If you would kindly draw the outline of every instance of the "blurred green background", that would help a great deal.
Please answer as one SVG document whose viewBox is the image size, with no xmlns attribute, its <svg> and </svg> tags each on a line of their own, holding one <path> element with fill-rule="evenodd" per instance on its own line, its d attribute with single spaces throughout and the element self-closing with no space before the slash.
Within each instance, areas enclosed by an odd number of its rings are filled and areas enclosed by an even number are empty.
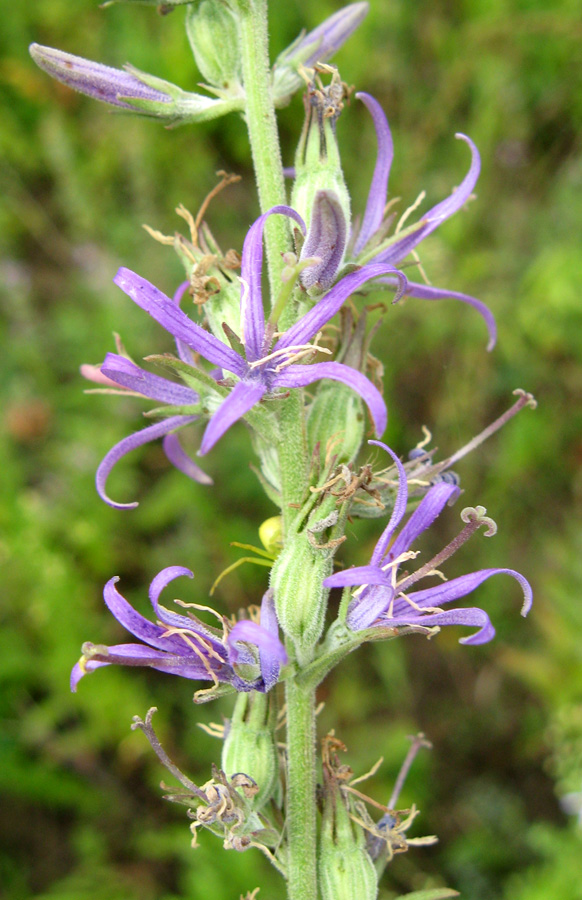
<svg viewBox="0 0 582 900">
<path fill-rule="evenodd" d="M 2 1 L 0 220 L 2 369 L 0 684 L 0 887 L 6 900 L 36 897 L 57 900 L 165 900 L 236 897 L 261 884 L 260 899 L 283 897 L 283 886 L 257 851 L 226 854 L 208 833 L 193 852 L 185 814 L 162 802 L 158 785 L 163 773 L 141 734 L 129 732 L 131 717 L 157 705 L 159 729 L 169 753 L 197 781 L 205 782 L 220 745 L 196 725 L 229 716 L 230 702 L 194 708 L 191 684 L 153 672 L 109 669 L 83 681 L 76 696 L 68 692 L 68 675 L 84 640 L 114 644 L 123 634 L 103 608 L 103 582 L 118 573 L 124 593 L 145 612 L 150 578 L 164 565 L 189 564 L 197 575 L 180 596 L 205 603 L 212 580 L 238 554 L 229 541 L 257 542 L 256 528 L 273 511 L 246 464 L 253 458 L 247 433 L 240 425 L 204 461 L 217 487 L 198 487 L 170 468 L 158 443 L 132 454 L 111 478 L 111 494 L 141 501 L 137 511 L 112 511 L 94 493 L 94 470 L 112 443 L 141 426 L 142 403 L 129 398 L 84 395 L 78 365 L 100 362 L 119 331 L 134 358 L 171 349 L 168 336 L 111 284 L 119 264 L 135 269 L 169 293 L 180 278 L 179 261 L 140 228 L 143 222 L 170 234 L 181 225 L 173 210 L 180 201 L 195 212 L 221 168 L 244 177 L 214 202 L 209 219 L 223 247 L 240 247 L 246 229 L 258 213 L 243 124 L 235 115 L 199 128 L 166 130 L 151 121 L 117 115 L 51 81 L 32 64 L 26 49 L 32 40 L 120 67 L 125 61 L 193 90 L 198 78 L 183 30 L 183 9 L 161 18 L 153 8 L 134 4 L 100 9 L 94 0 Z M 440 844 L 396 857 L 381 886 L 381 900 L 427 886 L 450 885 L 470 900 L 582 899 L 582 831 L 560 808 L 559 796 L 582 790 L 582 540 L 579 523 L 582 483 L 582 297 L 582 25 L 576 0 L 373 0 L 368 19 L 336 58 L 345 81 L 377 96 L 390 118 L 396 149 L 390 192 L 410 204 L 423 187 L 432 205 L 466 172 L 467 151 L 452 135 L 466 131 L 480 147 L 484 165 L 476 202 L 440 229 L 422 248 L 422 261 L 433 283 L 477 295 L 496 312 L 500 333 L 498 347 L 488 356 L 482 323 L 468 307 L 412 301 L 391 310 L 374 348 L 383 361 L 391 419 L 386 439 L 403 455 L 419 438 L 422 423 L 431 428 L 443 455 L 452 452 L 508 406 L 517 386 L 533 392 L 540 401 L 459 466 L 467 504 L 483 504 L 500 526 L 493 541 L 475 537 L 446 568 L 449 577 L 484 566 L 511 566 L 524 573 L 534 585 L 535 607 L 528 620 L 519 618 L 519 589 L 506 579 L 482 586 L 475 601 L 488 609 L 499 633 L 493 644 L 478 648 L 460 647 L 457 628 L 429 643 L 419 637 L 364 648 L 322 686 L 321 734 L 331 727 L 350 748 L 345 760 L 361 774 L 383 753 L 385 764 L 367 787 L 385 803 L 412 733 L 422 729 L 435 747 L 418 758 L 400 802 L 423 810 L 411 834 L 439 834 Z M 354 210 L 363 210 L 375 155 L 372 122 L 361 104 L 353 102 L 337 125 Z M 312 28 L 339 5 L 277 0 L 271 4 L 272 58 L 305 26 Z M 258 601 L 265 585 L 265 570 L 241 567 L 221 584 L 215 599 L 226 612 Z M 280 114 L 285 162 L 290 165 L 303 116 L 299 97 Z M 352 563 L 368 559 L 379 523 L 354 523 L 347 552 Z M 442 528 L 450 538 L 459 519 L 452 510 Z"/>
</svg>

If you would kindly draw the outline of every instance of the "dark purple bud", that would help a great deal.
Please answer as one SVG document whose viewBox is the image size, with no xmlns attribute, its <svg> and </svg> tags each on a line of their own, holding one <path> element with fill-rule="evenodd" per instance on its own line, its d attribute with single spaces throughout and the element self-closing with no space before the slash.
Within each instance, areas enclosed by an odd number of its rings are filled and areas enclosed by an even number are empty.
<svg viewBox="0 0 582 900">
<path fill-rule="evenodd" d="M 335 278 L 343 258 L 347 235 L 346 220 L 338 197 L 333 191 L 319 190 L 315 196 L 310 224 L 306 240 L 302 249 L 301 260 L 318 257 L 321 261 L 304 269 L 301 275 L 301 283 L 306 290 L 322 292 L 330 288 Z"/>
</svg>

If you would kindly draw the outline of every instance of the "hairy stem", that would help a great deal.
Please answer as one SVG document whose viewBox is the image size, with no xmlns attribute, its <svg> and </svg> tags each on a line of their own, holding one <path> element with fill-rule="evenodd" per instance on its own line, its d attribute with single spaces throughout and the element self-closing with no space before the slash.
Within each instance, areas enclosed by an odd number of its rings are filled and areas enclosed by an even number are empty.
<svg viewBox="0 0 582 900">
<path fill-rule="evenodd" d="M 243 78 L 246 97 L 246 118 L 259 197 L 261 212 L 265 212 L 272 207 L 286 203 L 286 197 L 277 125 L 272 95 L 268 49 L 267 0 L 242 0 L 239 4 L 241 55 Z M 272 216 L 266 224 L 266 250 L 272 301 L 276 298 L 280 284 L 280 274 L 284 265 L 280 255 L 292 249 L 291 233 L 286 217 Z"/>
<path fill-rule="evenodd" d="M 315 760 L 315 692 L 313 688 L 299 685 L 294 679 L 289 679 L 286 684 L 288 762 L 287 767 L 286 820 L 288 847 L 288 900 L 317 900 L 316 835 L 316 803 L 315 793 L 316 783 Z"/>
</svg>

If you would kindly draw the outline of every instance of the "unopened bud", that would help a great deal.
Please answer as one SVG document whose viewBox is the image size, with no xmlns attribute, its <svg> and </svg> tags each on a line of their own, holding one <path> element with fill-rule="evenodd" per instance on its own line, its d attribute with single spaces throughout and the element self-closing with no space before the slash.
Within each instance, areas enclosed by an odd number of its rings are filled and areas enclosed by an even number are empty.
<svg viewBox="0 0 582 900">
<path fill-rule="evenodd" d="M 51 48 L 32 43 L 29 50 L 37 65 L 58 81 L 79 92 L 110 105 L 133 113 L 162 119 L 171 124 L 205 121 L 223 115 L 232 110 L 242 108 L 242 99 L 217 99 L 184 91 L 171 83 L 128 66 L 123 69 L 117 69 Z"/>
<path fill-rule="evenodd" d="M 186 15 L 186 31 L 198 68 L 209 84 L 226 91 L 230 88 L 240 89 L 241 74 L 240 65 L 240 54 L 237 21 L 226 5 L 218 0 L 204 0 L 198 5 L 190 5 Z"/>
<path fill-rule="evenodd" d="M 145 5 L 156 6 L 160 15 L 164 15 L 172 11 L 176 7 L 188 4 L 192 2 L 192 0 L 106 0 L 100 5 L 104 8 L 119 2 L 139 3 Z"/>
<path fill-rule="evenodd" d="M 303 81 L 298 73 L 299 66 L 309 67 L 326 61 L 332 57 L 361 23 L 367 14 L 369 7 L 368 2 L 357 2 L 344 7 L 330 17 L 309 33 L 302 32 L 294 42 L 280 54 L 275 63 L 273 77 L 275 105 L 284 105 L 289 102 L 293 93 L 301 87 Z"/>
<path fill-rule="evenodd" d="M 267 803 L 273 795 L 277 784 L 279 768 L 277 749 L 274 728 L 276 719 L 271 713 L 272 695 L 256 692 L 238 694 L 232 718 L 228 725 L 222 751 L 222 768 L 229 777 L 241 773 L 249 776 L 257 785 L 258 791 L 253 800 L 253 808 L 256 812 Z"/>
<path fill-rule="evenodd" d="M 301 261 L 313 257 L 319 258 L 320 262 L 305 269 L 301 275 L 301 284 L 311 294 L 319 294 L 329 289 L 332 285 L 343 259 L 347 239 L 346 221 L 339 198 L 332 190 L 321 190 L 316 193 L 311 213 L 311 219 L 306 239 L 301 252 Z"/>
</svg>

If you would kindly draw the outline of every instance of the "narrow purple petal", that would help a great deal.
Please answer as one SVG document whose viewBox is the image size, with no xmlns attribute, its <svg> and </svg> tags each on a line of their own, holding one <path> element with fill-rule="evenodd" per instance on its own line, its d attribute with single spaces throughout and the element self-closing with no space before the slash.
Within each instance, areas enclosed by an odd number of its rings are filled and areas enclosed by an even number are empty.
<svg viewBox="0 0 582 900">
<path fill-rule="evenodd" d="M 241 381 L 234 388 L 209 421 L 204 433 L 198 455 L 202 456 L 210 450 L 214 445 L 234 423 L 248 412 L 260 400 L 267 390 L 267 386 L 261 382 L 249 382 Z"/>
<path fill-rule="evenodd" d="M 194 365 L 194 358 L 191 349 L 183 342 L 177 338 L 175 340 L 178 355 L 181 360 L 189 365 Z M 181 303 L 182 298 L 190 285 L 190 281 L 184 281 L 177 289 L 172 298 L 172 302 L 179 308 Z"/>
<path fill-rule="evenodd" d="M 172 405 L 179 406 L 193 405 L 199 401 L 199 395 L 186 386 L 181 385 L 142 369 L 126 358 L 112 353 L 108 353 L 101 367 L 101 372 L 116 383 L 152 399 Z"/>
<path fill-rule="evenodd" d="M 161 570 L 151 583 L 149 591 L 149 599 L 160 624 L 187 630 L 190 642 L 193 633 L 203 636 L 206 642 L 211 644 L 217 654 L 224 656 L 224 650 L 222 642 L 218 639 L 213 631 L 198 620 L 188 615 L 183 615 L 167 609 L 159 604 L 159 596 L 166 586 L 175 579 L 181 576 L 194 577 L 192 571 L 182 566 L 172 566 Z M 195 654 L 186 643 L 180 639 L 182 654 L 195 656 Z"/>
<path fill-rule="evenodd" d="M 261 358 L 264 353 L 265 326 L 261 284 L 263 257 L 263 233 L 267 217 L 276 214 L 282 214 L 294 219 L 298 223 L 305 235 L 305 224 L 299 214 L 289 206 L 280 205 L 272 208 L 257 219 L 247 233 L 243 247 L 241 269 L 241 319 L 248 362 L 253 362 Z"/>
<path fill-rule="evenodd" d="M 368 441 L 369 444 L 381 447 L 391 456 L 396 466 L 398 473 L 398 488 L 396 498 L 390 519 L 376 546 L 371 559 L 371 565 L 379 564 L 387 551 L 390 540 L 394 531 L 400 522 L 406 511 L 408 496 L 406 471 L 397 455 L 385 444 L 379 441 Z"/>
<path fill-rule="evenodd" d="M 172 433 L 164 437 L 163 442 L 163 449 L 166 456 L 171 463 L 180 471 L 195 481 L 201 484 L 212 485 L 214 480 L 202 470 L 188 454 L 184 451 L 176 434 Z"/>
<path fill-rule="evenodd" d="M 281 664 L 287 663 L 287 656 L 283 648 L 286 657 L 281 661 L 278 654 L 274 654 L 270 651 L 259 647 L 259 658 L 262 678 L 267 692 L 278 681 Z M 261 603 L 260 622 L 261 627 L 270 634 L 278 639 L 279 629 L 274 600 L 274 593 L 271 588 L 265 592 Z"/>
<path fill-rule="evenodd" d="M 355 96 L 365 104 L 372 116 L 376 133 L 378 150 L 376 163 L 367 202 L 365 213 L 357 238 L 354 249 L 354 255 L 357 256 L 382 223 L 387 194 L 388 181 L 394 153 L 393 141 L 387 119 L 379 103 L 370 95 L 364 92 L 358 92 Z"/>
<path fill-rule="evenodd" d="M 395 263 L 403 259 L 425 238 L 447 219 L 460 209 L 466 203 L 474 189 L 480 172 L 480 159 L 478 151 L 471 139 L 462 134 L 457 134 L 456 137 L 466 142 L 471 150 L 472 158 L 470 168 L 462 182 L 451 195 L 427 212 L 422 220 L 424 224 L 413 233 L 406 235 L 373 258 L 373 262 Z"/>
<path fill-rule="evenodd" d="M 461 638 L 459 642 L 465 644 L 476 645 L 488 642 L 495 636 L 495 631 L 486 612 L 479 608 L 465 608 L 438 613 L 419 615 L 408 605 L 408 612 L 397 618 L 383 617 L 378 624 L 386 626 L 418 625 L 427 627 L 457 625 L 474 626 L 478 627 L 479 631 L 469 637 Z"/>
<path fill-rule="evenodd" d="M 352 631 L 356 632 L 371 627 L 378 618 L 389 609 L 394 596 L 394 590 L 389 586 L 372 586 L 351 601 L 346 618 L 346 624 Z"/>
<path fill-rule="evenodd" d="M 384 572 L 379 566 L 370 564 L 365 566 L 353 567 L 343 571 L 339 571 L 324 579 L 323 584 L 327 588 L 363 585 L 367 584 L 374 585 L 382 585 L 390 587 L 391 583 L 390 576 Z"/>
<path fill-rule="evenodd" d="M 428 528 L 440 514 L 453 495 L 459 491 L 457 485 L 444 483 L 439 483 L 430 488 L 417 508 L 412 514 L 396 538 L 388 553 L 389 559 L 395 559 L 410 548 L 418 536 Z"/>
<path fill-rule="evenodd" d="M 495 345 L 497 337 L 497 330 L 494 316 L 490 309 L 481 301 L 471 295 L 408 281 L 405 296 L 432 301 L 446 299 L 454 299 L 472 306 L 484 319 L 489 335 L 487 350 L 491 351 Z M 381 283 L 396 285 L 394 279 L 382 279 Z"/>
<path fill-rule="evenodd" d="M 211 334 L 193 322 L 164 294 L 148 281 L 130 270 L 121 267 L 113 280 L 135 303 L 147 312 L 173 336 L 181 340 L 211 362 L 239 376 L 243 374 L 246 369 L 245 363 L 237 353 Z"/>
<path fill-rule="evenodd" d="M 171 566 L 163 569 L 155 576 L 150 585 L 149 592 L 149 598 L 155 613 L 158 618 L 163 624 L 174 626 L 180 628 L 191 628 L 194 623 L 190 617 L 170 611 L 159 605 L 159 597 L 164 588 L 174 580 L 179 577 L 184 576 L 191 578 L 195 577 L 190 569 L 180 566 Z"/>
<path fill-rule="evenodd" d="M 104 666 L 115 665 L 149 667 L 165 673 L 196 680 L 211 680 L 211 676 L 206 666 L 195 656 L 182 656 L 155 650 L 142 644 L 121 644 L 107 647 L 108 660 L 88 660 L 82 667 L 78 662 L 73 668 L 70 682 L 72 692 L 76 691 L 78 683 L 84 675 Z M 218 665 L 213 669 L 220 681 L 231 681 L 233 676 L 232 670 L 227 666 Z"/>
<path fill-rule="evenodd" d="M 96 474 L 96 485 L 97 491 L 101 498 L 112 507 L 119 509 L 128 509 L 137 507 L 139 502 L 125 503 L 118 503 L 109 498 L 106 492 L 106 482 L 111 471 L 121 458 L 138 447 L 165 435 L 174 430 L 197 420 L 199 416 L 174 416 L 151 425 L 123 439 L 108 452 L 98 467 Z"/>
<path fill-rule="evenodd" d="M 347 298 L 369 280 L 384 275 L 391 274 L 401 282 L 401 295 L 406 291 L 407 281 L 406 277 L 391 265 L 386 267 L 382 264 L 371 263 L 360 269 L 345 276 L 309 311 L 276 342 L 275 349 L 279 349 L 291 346 L 306 344 L 339 310 Z"/>
<path fill-rule="evenodd" d="M 368 378 L 358 371 L 342 363 L 330 362 L 308 365 L 291 365 L 281 371 L 272 382 L 272 387 L 302 387 L 322 379 L 326 379 L 343 383 L 360 395 L 368 407 L 375 427 L 376 434 L 381 435 L 385 430 L 387 423 L 387 411 L 385 403 L 381 394 Z"/>
<path fill-rule="evenodd" d="M 263 596 L 260 609 L 260 625 L 271 634 L 278 637 L 279 631 L 279 625 L 276 613 L 276 609 L 274 599 L 274 591 L 270 587 Z"/>
<path fill-rule="evenodd" d="M 178 637 L 162 637 L 165 631 L 165 627 L 153 623 L 138 613 L 118 591 L 115 586 L 120 579 L 116 576 L 107 582 L 104 589 L 103 596 L 107 607 L 122 626 L 133 635 L 155 649 L 182 653 L 187 645 Z"/>
<path fill-rule="evenodd" d="M 531 608 L 533 596 L 530 584 L 521 574 L 513 570 L 504 568 L 492 568 L 477 571 L 437 585 L 421 591 L 411 592 L 407 595 L 419 606 L 437 606 L 454 601 L 470 593 L 491 577 L 498 574 L 507 574 L 517 580 L 523 590 L 524 600 L 521 611 L 521 616 L 526 616 Z M 403 598 L 399 598 L 395 605 L 395 615 L 399 617 L 400 611 L 409 606 Z"/>
<path fill-rule="evenodd" d="M 331 287 L 343 259 L 347 237 L 347 229 L 346 220 L 339 199 L 333 190 L 320 190 L 315 194 L 309 228 L 301 253 L 301 260 L 318 257 L 322 261 L 304 269 L 301 274 L 301 283 L 306 290 L 315 288 L 323 292 Z"/>
</svg>

